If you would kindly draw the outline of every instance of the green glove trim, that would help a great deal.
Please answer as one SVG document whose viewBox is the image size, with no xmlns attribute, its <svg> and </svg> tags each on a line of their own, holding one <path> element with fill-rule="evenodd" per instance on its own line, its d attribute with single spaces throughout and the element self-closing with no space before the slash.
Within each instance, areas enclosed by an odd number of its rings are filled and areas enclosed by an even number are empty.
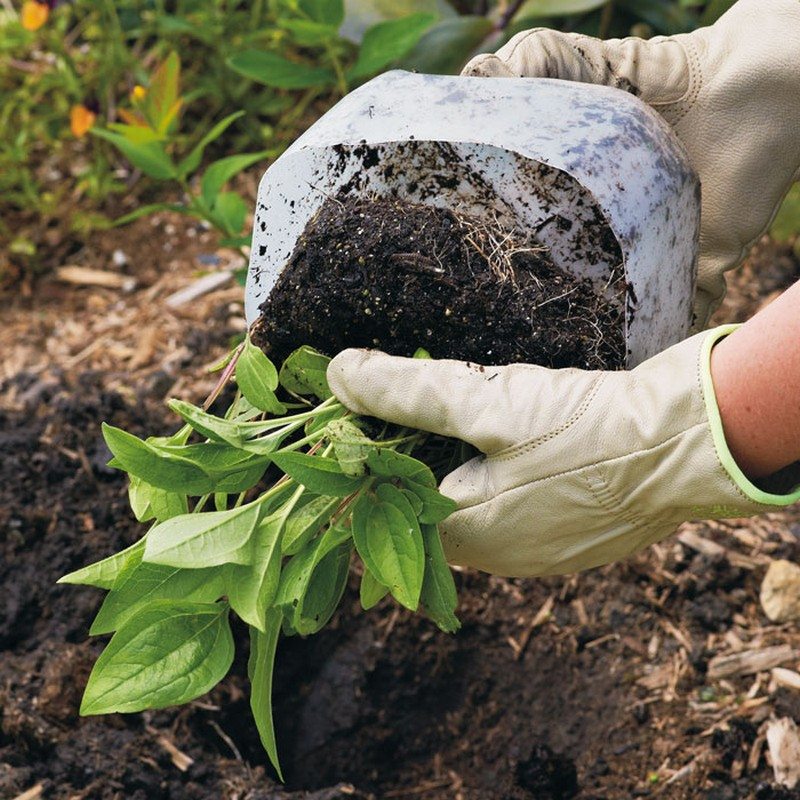
<svg viewBox="0 0 800 800">
<path fill-rule="evenodd" d="M 720 413 L 717 403 L 710 369 L 711 351 L 717 342 L 738 328 L 738 324 L 728 324 L 711 330 L 703 344 L 701 355 L 701 366 L 702 386 L 706 408 L 715 447 L 720 462 L 738 488 L 753 502 L 766 505 L 779 506 L 786 506 L 800 500 L 800 485 L 791 494 L 781 495 L 769 493 L 758 488 L 744 474 L 733 457 L 726 442 Z"/>
</svg>

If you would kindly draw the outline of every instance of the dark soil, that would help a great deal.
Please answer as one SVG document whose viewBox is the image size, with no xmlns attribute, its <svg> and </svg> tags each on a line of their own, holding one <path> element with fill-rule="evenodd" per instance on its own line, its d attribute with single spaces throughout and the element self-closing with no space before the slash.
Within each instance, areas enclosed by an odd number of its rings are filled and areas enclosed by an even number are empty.
<svg viewBox="0 0 800 800">
<path fill-rule="evenodd" d="M 409 355 L 422 346 L 434 356 L 498 364 L 526 362 L 552 367 L 621 368 L 624 364 L 623 304 L 612 304 L 596 293 L 588 280 L 578 280 L 555 267 L 542 246 L 526 236 L 487 225 L 445 209 L 381 199 L 328 199 L 307 227 L 278 282 L 263 306 L 256 341 L 279 362 L 298 345 L 307 344 L 332 355 L 347 347 L 374 347 L 396 355 Z"/>
<path fill-rule="evenodd" d="M 457 573 L 463 629 L 452 637 L 387 602 L 368 614 L 359 610 L 356 578 L 330 627 L 316 637 L 281 641 L 275 690 L 279 745 L 289 785 L 284 789 L 275 784 L 250 719 L 247 701 L 245 630 L 236 627 L 238 654 L 232 673 L 209 696 L 182 708 L 142 714 L 80 719 L 76 714 L 82 689 L 103 641 L 87 639 L 87 629 L 102 597 L 98 590 L 55 586 L 58 576 L 129 544 L 142 533 L 128 512 L 124 476 L 105 466 L 108 455 L 97 424 L 102 419 L 141 433 L 169 432 L 174 423 L 147 394 L 128 400 L 102 389 L 96 375 L 82 375 L 52 387 L 28 410 L 0 415 L 0 797 L 9 800 L 38 785 L 47 800 L 370 800 L 395 797 L 428 800 L 623 800 L 643 796 L 676 799 L 741 798 L 776 800 L 790 796 L 769 787 L 770 770 L 762 757 L 755 772 L 741 775 L 760 722 L 752 713 L 731 711 L 712 737 L 703 732 L 712 722 L 691 712 L 705 687 L 709 635 L 754 612 L 759 574 L 674 546 L 666 558 L 650 552 L 623 564 L 564 579 L 506 580 L 470 572 Z M 679 662 L 683 665 L 673 695 L 664 697 L 637 684 L 641 675 Z M 691 778 L 660 788 L 647 777 L 668 759 L 674 770 L 700 756 Z M 664 630 L 665 621 L 685 632 L 693 647 L 689 654 Z M 798 548 L 777 537 L 780 557 L 797 557 Z M 533 619 L 550 597 L 553 611 L 532 628 Z M 788 698 L 778 698 L 782 714 L 799 713 Z M 735 681 L 742 697 L 752 680 Z M 661 645 L 648 656 L 654 637 Z"/>
</svg>

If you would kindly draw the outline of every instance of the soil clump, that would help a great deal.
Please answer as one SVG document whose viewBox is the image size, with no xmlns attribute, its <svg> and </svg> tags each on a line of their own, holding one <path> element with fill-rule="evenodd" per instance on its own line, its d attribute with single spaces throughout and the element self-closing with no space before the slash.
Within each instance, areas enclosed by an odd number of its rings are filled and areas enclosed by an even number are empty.
<svg viewBox="0 0 800 800">
<path fill-rule="evenodd" d="M 434 357 L 462 359 L 487 364 L 526 362 L 556 368 L 614 369 L 624 367 L 624 303 L 612 303 L 595 291 L 590 281 L 576 279 L 554 265 L 545 247 L 527 235 L 444 209 L 392 199 L 329 198 L 306 228 L 275 287 L 261 308 L 262 315 L 253 337 L 278 362 L 299 345 L 308 344 L 332 356 L 346 347 L 373 347 L 395 355 L 411 355 L 421 346 Z"/>
</svg>

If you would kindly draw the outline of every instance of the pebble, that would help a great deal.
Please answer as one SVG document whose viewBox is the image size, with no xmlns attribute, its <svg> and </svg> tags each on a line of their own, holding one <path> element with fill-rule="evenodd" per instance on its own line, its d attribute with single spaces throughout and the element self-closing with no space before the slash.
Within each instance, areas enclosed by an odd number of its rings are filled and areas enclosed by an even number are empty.
<svg viewBox="0 0 800 800">
<path fill-rule="evenodd" d="M 800 566 L 788 560 L 776 560 L 770 565 L 761 585 L 760 596 L 761 605 L 768 618 L 774 622 L 785 622 L 791 620 L 800 619 Z"/>
</svg>

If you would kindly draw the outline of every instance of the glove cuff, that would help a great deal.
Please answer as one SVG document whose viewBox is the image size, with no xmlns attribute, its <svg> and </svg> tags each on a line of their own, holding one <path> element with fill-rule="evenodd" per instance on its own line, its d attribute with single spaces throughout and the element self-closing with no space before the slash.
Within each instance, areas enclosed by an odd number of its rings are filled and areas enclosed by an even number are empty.
<svg viewBox="0 0 800 800">
<path fill-rule="evenodd" d="M 739 325 L 732 324 L 721 326 L 708 331 L 700 353 L 701 380 L 704 399 L 709 425 L 718 459 L 732 481 L 750 502 L 766 507 L 762 510 L 769 510 L 769 507 L 782 507 L 800 501 L 800 473 L 796 480 L 792 481 L 793 487 L 789 493 L 775 494 L 758 487 L 744 474 L 731 453 L 725 438 L 723 426 L 712 379 L 710 366 L 712 349 L 720 340 L 734 331 Z"/>
</svg>

